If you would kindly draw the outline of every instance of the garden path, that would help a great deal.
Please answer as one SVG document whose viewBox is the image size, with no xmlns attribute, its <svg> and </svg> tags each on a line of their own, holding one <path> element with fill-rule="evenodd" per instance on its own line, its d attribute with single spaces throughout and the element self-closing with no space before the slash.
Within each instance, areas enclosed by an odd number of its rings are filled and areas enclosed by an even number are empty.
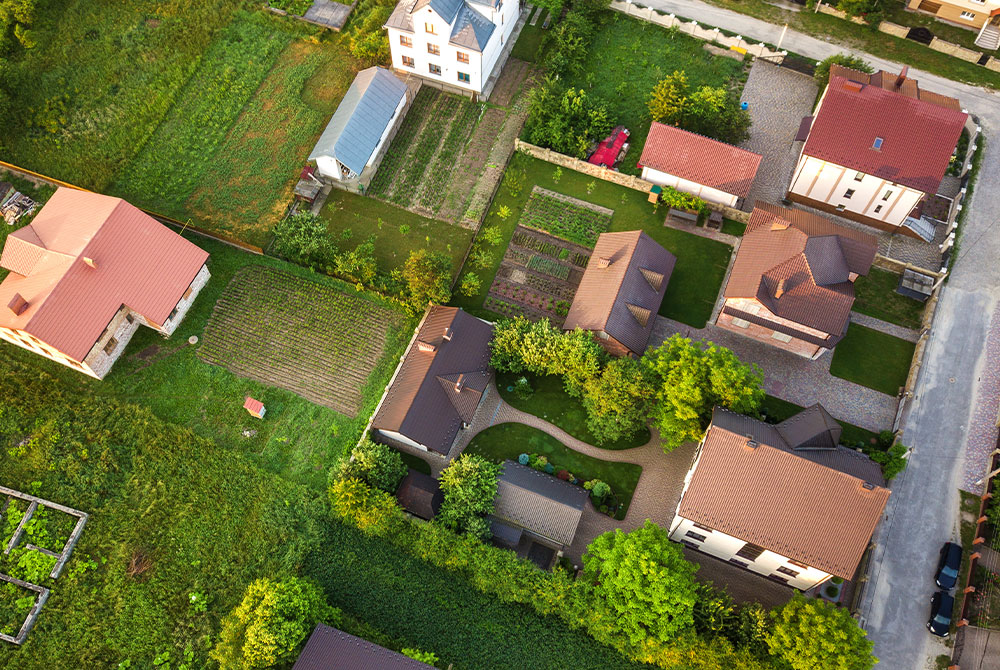
<svg viewBox="0 0 1000 670">
<path fill-rule="evenodd" d="M 851 322 L 879 331 L 910 342 L 917 342 L 920 335 L 919 331 L 908 328 L 891 323 L 857 312 L 851 312 L 850 318 Z"/>
</svg>

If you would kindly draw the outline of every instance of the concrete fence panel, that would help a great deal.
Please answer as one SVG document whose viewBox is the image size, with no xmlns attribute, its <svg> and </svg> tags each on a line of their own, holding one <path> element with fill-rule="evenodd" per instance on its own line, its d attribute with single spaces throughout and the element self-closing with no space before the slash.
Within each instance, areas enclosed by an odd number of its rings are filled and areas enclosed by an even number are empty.
<svg viewBox="0 0 1000 670">
<path fill-rule="evenodd" d="M 909 33 L 910 27 L 900 25 L 886 21 L 882 21 L 878 27 L 879 31 L 896 37 L 905 39 Z"/>
<path fill-rule="evenodd" d="M 941 39 L 934 37 L 929 45 L 931 49 L 953 56 L 972 63 L 977 63 L 982 55 L 981 53 Z"/>
<path fill-rule="evenodd" d="M 1000 72 L 1000 60 L 991 55 L 985 64 L 985 67 L 991 70 L 995 71 Z"/>
</svg>

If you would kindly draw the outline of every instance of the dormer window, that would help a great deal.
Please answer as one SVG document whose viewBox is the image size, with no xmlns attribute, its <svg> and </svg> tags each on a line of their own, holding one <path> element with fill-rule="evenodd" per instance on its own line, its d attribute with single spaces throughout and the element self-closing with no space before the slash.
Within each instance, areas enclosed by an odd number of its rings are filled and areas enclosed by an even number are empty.
<svg viewBox="0 0 1000 670">
<path fill-rule="evenodd" d="M 882 147 L 884 140 L 880 137 L 876 137 L 873 143 L 872 148 L 875 150 L 880 150 Z"/>
</svg>

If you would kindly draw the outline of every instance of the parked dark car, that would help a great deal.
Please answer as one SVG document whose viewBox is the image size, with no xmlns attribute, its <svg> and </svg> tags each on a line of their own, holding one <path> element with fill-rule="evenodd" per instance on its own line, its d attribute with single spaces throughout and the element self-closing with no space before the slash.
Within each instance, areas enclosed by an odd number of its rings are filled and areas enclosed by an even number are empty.
<svg viewBox="0 0 1000 670">
<path fill-rule="evenodd" d="M 942 589 L 949 590 L 955 586 L 957 579 L 962 557 L 962 549 L 961 545 L 949 541 L 942 547 L 936 576 L 936 585 Z"/>
<path fill-rule="evenodd" d="M 954 603 L 953 597 L 943 590 L 936 593 L 931 600 L 931 611 L 929 620 L 927 624 L 928 630 L 933 634 L 942 637 L 948 637 Z"/>
</svg>

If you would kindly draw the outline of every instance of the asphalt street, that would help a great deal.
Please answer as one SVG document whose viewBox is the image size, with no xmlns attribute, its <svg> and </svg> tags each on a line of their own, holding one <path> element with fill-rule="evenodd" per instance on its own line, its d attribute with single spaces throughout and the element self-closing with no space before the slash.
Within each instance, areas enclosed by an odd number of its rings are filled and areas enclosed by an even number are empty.
<svg viewBox="0 0 1000 670">
<path fill-rule="evenodd" d="M 969 112 L 977 117 L 988 143 L 973 198 L 965 203 L 968 213 L 953 273 L 943 290 L 915 394 L 903 424 L 903 441 L 914 449 L 907 470 L 894 483 L 886 517 L 875 536 L 876 547 L 861 607 L 861 621 L 875 645 L 874 652 L 884 670 L 922 670 L 933 666 L 934 657 L 951 651 L 928 633 L 924 625 L 928 616 L 938 549 L 944 541 L 958 537 L 958 492 L 965 472 L 982 472 L 985 464 L 978 455 L 966 463 L 972 418 L 978 405 L 981 414 L 995 417 L 999 401 L 989 380 L 998 361 L 987 357 L 985 346 L 1000 294 L 1000 138 L 1000 97 L 997 93 L 912 69 L 909 74 L 924 88 L 958 98 Z M 658 10 L 739 33 L 745 37 L 777 44 L 783 28 L 695 0 L 642 0 Z M 788 29 L 781 47 L 817 60 L 851 49 Z M 856 51 L 877 68 L 898 72 L 902 65 Z"/>
</svg>

